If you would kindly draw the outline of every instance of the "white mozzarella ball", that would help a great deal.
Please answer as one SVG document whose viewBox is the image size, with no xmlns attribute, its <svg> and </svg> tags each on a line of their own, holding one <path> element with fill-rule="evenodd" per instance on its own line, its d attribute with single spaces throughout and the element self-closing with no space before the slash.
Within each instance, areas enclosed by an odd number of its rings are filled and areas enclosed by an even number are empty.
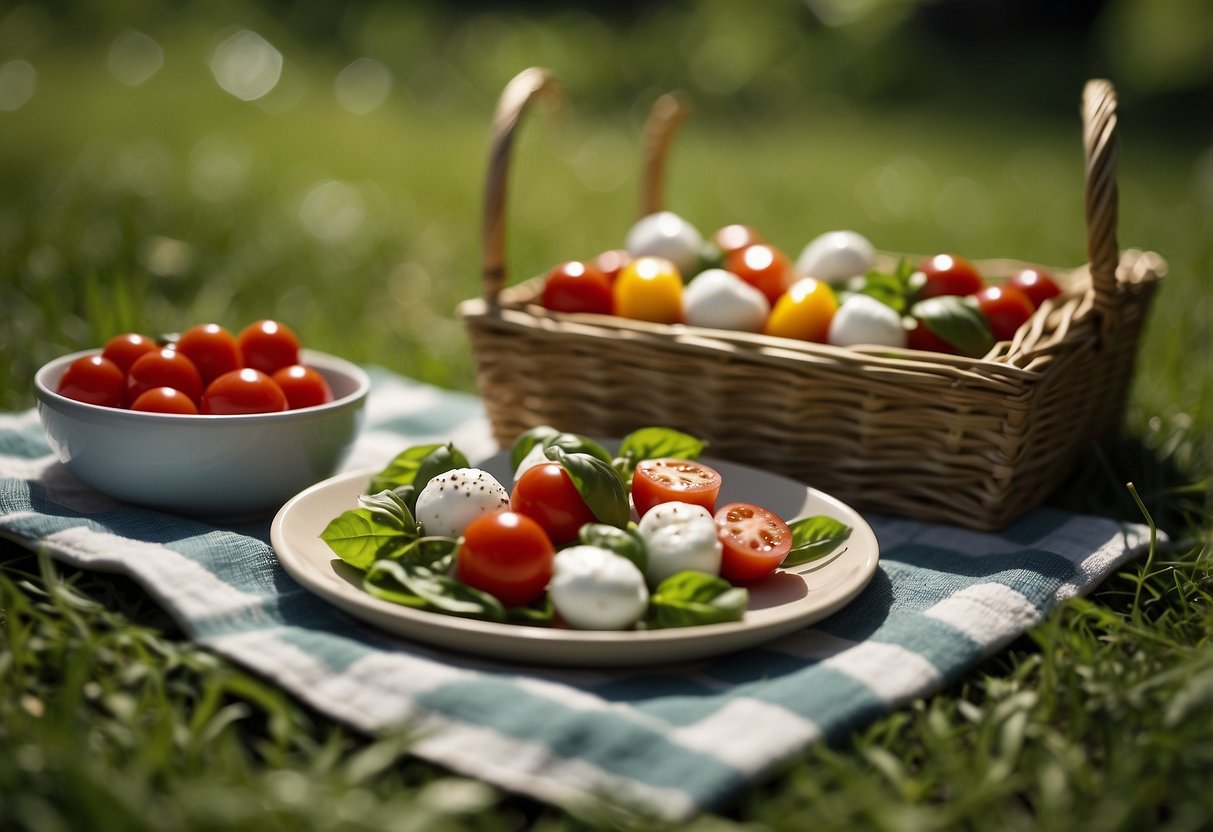
<svg viewBox="0 0 1213 832">
<path fill-rule="evenodd" d="M 689 570 L 718 574 L 721 565 L 722 548 L 712 514 L 702 506 L 680 502 L 666 502 L 652 508 L 639 520 L 638 531 L 647 552 L 646 578 L 653 587 L 672 574 Z"/>
<path fill-rule="evenodd" d="M 501 484 L 488 472 L 475 468 L 457 468 L 434 477 L 423 487 L 416 500 L 415 515 L 427 535 L 459 537 L 472 521 L 481 516 L 509 507 L 509 496 Z"/>
<path fill-rule="evenodd" d="M 703 241 L 701 233 L 691 224 L 673 212 L 663 211 L 644 216 L 634 224 L 627 235 L 625 247 L 632 258 L 647 256 L 663 257 L 673 263 L 684 277 L 694 274 L 698 268 Z"/>
<path fill-rule="evenodd" d="M 904 347 L 906 343 L 906 334 L 900 315 L 890 307 L 870 295 L 856 294 L 847 298 L 838 309 L 831 321 L 828 334 L 828 342 L 833 345 L 847 347 L 863 344 L 896 347 Z"/>
<path fill-rule="evenodd" d="M 825 233 L 812 240 L 803 250 L 797 260 L 796 271 L 803 276 L 811 276 L 829 282 L 836 281 L 863 274 L 875 267 L 877 256 L 874 246 L 866 237 L 854 231 L 842 230 Z"/>
<path fill-rule="evenodd" d="M 757 332 L 761 330 L 770 311 L 770 303 L 762 292 L 733 273 L 722 269 L 709 269 L 700 273 L 687 285 L 683 293 L 684 316 L 687 323 L 696 326 L 740 331 Z"/>
<path fill-rule="evenodd" d="M 598 546 L 578 545 L 561 550 L 554 558 L 552 577 L 548 586 L 548 594 L 556 611 L 571 626 L 578 629 L 611 630 L 627 629 L 643 616 L 648 604 L 649 595 L 644 576 L 633 562 L 609 550 Z"/>
</svg>

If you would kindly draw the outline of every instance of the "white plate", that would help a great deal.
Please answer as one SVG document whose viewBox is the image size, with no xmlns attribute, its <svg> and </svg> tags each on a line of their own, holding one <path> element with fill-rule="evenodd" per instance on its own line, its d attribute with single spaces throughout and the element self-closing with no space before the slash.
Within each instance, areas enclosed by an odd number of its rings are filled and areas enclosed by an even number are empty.
<svg viewBox="0 0 1213 832">
<path fill-rule="evenodd" d="M 723 480 L 719 504 L 736 500 L 758 503 L 787 519 L 824 514 L 837 519 L 853 528 L 841 551 L 824 560 L 784 570 L 750 586 L 749 606 L 742 621 L 649 631 L 586 631 L 490 622 L 413 609 L 372 597 L 360 587 L 361 573 L 342 562 L 319 536 L 328 523 L 343 511 L 356 507 L 374 472 L 357 472 L 337 476 L 306 489 L 282 506 L 271 526 L 271 540 L 280 563 L 299 583 L 359 619 L 418 642 L 496 659 L 565 666 L 637 666 L 702 658 L 727 653 L 766 642 L 828 616 L 850 602 L 870 581 L 878 565 L 878 544 L 873 531 L 857 512 L 837 499 L 787 478 L 727 461 L 704 458 L 704 462 L 720 472 Z M 480 464 L 508 487 L 512 480 L 507 454 L 500 454 Z"/>
</svg>

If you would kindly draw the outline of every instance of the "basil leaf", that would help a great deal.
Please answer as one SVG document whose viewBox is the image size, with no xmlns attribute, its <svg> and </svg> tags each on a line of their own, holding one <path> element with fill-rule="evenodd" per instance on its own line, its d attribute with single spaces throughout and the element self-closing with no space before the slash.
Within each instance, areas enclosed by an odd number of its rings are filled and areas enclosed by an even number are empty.
<svg viewBox="0 0 1213 832">
<path fill-rule="evenodd" d="M 547 425 L 542 425 L 523 432 L 516 437 L 511 448 L 511 471 L 515 471 L 530 451 L 537 445 L 545 446 L 551 440 L 560 434 L 559 430 Z"/>
<path fill-rule="evenodd" d="M 501 603 L 491 595 L 471 587 L 447 575 L 435 572 L 422 565 L 391 560 L 379 560 L 374 562 L 364 577 L 363 585 L 365 590 L 374 597 L 410 607 L 461 616 L 499 621 L 505 621 L 505 610 Z"/>
<path fill-rule="evenodd" d="M 681 627 L 742 620 L 748 603 L 748 593 L 746 589 L 734 586 L 719 576 L 693 571 L 683 571 L 668 577 L 659 584 L 650 599 L 650 604 L 644 623 L 647 628 L 662 628 Z"/>
<path fill-rule="evenodd" d="M 583 525 L 579 532 L 579 543 L 586 545 L 597 546 L 613 552 L 631 561 L 644 573 L 647 566 L 647 552 L 639 536 L 630 528 L 625 529 L 601 523 Z"/>
<path fill-rule="evenodd" d="M 986 320 L 979 310 L 958 296 L 945 295 L 933 297 L 915 303 L 910 310 L 910 314 L 917 319 L 933 333 L 956 348 L 963 356 L 982 357 L 995 345 L 994 337 Z"/>
<path fill-rule="evenodd" d="M 708 443 L 692 435 L 671 428 L 657 427 L 645 427 L 633 431 L 623 438 L 618 456 L 612 461 L 613 467 L 619 472 L 625 483 L 629 483 L 636 464 L 643 460 L 660 458 L 697 459 Z"/>
<path fill-rule="evenodd" d="M 825 557 L 834 551 L 849 538 L 852 528 L 833 518 L 823 515 L 796 519 L 788 524 L 793 536 L 791 550 L 780 566 L 785 568 L 804 564 Z"/>
<path fill-rule="evenodd" d="M 446 472 L 459 468 L 470 468 L 470 463 L 466 456 L 451 444 L 447 443 L 434 449 L 421 460 L 412 483 L 418 494 L 431 479 Z"/>
<path fill-rule="evenodd" d="M 609 463 L 587 453 L 566 453 L 558 444 L 545 448 L 545 456 L 560 464 L 569 475 L 581 497 L 600 522 L 621 528 L 627 524 L 630 516 L 627 488 L 617 472 Z"/>
<path fill-rule="evenodd" d="M 600 444 L 586 437 L 571 433 L 561 433 L 544 443 L 545 454 L 548 448 L 556 447 L 568 454 L 586 454 L 606 463 L 611 463 L 612 457 L 609 452 Z"/>
<path fill-rule="evenodd" d="M 550 626 L 555 619 L 555 608 L 546 592 L 536 601 L 530 604 L 505 608 L 507 621 L 530 626 Z"/>
<path fill-rule="evenodd" d="M 872 297 L 901 314 L 905 312 L 906 305 L 905 288 L 895 275 L 871 271 L 864 275 L 851 278 L 846 284 L 845 292 L 849 294 L 864 294 Z"/>
<path fill-rule="evenodd" d="M 375 560 L 389 558 L 399 553 L 417 537 L 417 528 L 411 514 L 396 513 L 388 509 L 379 494 L 371 498 L 375 506 L 348 510 L 332 520 L 321 533 L 320 537 L 343 561 L 360 570 L 367 570 Z"/>
<path fill-rule="evenodd" d="M 425 567 L 439 573 L 447 573 L 453 565 L 459 541 L 455 538 L 436 536 L 426 536 L 417 538 L 406 546 L 394 559 Z"/>
<path fill-rule="evenodd" d="M 408 447 L 400 453 L 382 470 L 373 478 L 369 488 L 373 492 L 395 488 L 413 483 L 416 474 L 422 462 L 429 454 L 442 447 L 441 443 Z"/>
</svg>

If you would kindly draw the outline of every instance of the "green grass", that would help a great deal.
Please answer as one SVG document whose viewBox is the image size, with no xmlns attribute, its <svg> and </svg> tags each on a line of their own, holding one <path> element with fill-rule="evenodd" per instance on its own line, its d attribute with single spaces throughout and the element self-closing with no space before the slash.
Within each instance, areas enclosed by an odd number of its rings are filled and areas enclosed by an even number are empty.
<svg viewBox="0 0 1213 832">
<path fill-rule="evenodd" d="M 516 150 L 509 207 L 509 265 L 516 278 L 619 244 L 635 213 L 642 113 L 658 90 L 685 85 L 705 104 L 680 135 L 669 175 L 668 204 L 704 227 L 747 220 L 793 253 L 819 231 L 854 226 L 886 250 L 1004 256 L 1065 266 L 1085 260 L 1077 86 L 1050 88 L 1025 60 L 1020 77 L 1037 83 L 1022 111 L 1013 96 L 967 95 L 952 82 L 938 98 L 855 94 L 909 64 L 884 40 L 894 70 L 875 63 L 825 80 L 789 103 L 786 91 L 848 55 L 840 40 L 816 32 L 812 52 L 753 69 L 758 82 L 734 100 L 680 72 L 681 53 L 653 58 L 681 19 L 673 5 L 633 29 L 573 15 L 458 23 L 426 5 L 417 14 L 377 12 L 380 25 L 342 36 L 350 55 L 315 37 L 299 8 L 283 24 L 265 10 L 234 3 L 213 13 L 274 35 L 300 99 L 278 114 L 219 91 L 204 64 L 220 28 L 214 19 L 149 17 L 166 55 L 165 67 L 142 87 L 125 88 L 103 69 L 106 44 L 119 24 L 102 18 L 97 40 L 66 27 L 15 51 L 12 18 L 0 14 L 0 62 L 27 55 L 38 71 L 38 92 L 22 109 L 0 113 L 0 411 L 31 407 L 30 376 L 41 362 L 128 329 L 162 333 L 204 319 L 236 326 L 262 316 L 289 320 L 308 344 L 444 386 L 474 390 L 471 360 L 453 306 L 479 292 L 479 218 L 492 100 L 510 70 L 540 60 L 566 72 L 571 104 L 559 118 L 534 113 Z M 1064 604 L 1032 632 L 938 695 L 903 708 L 832 748 L 818 746 L 697 828 L 842 829 L 1199 829 L 1213 823 L 1213 633 L 1211 307 L 1206 286 L 1213 275 L 1213 189 L 1205 117 L 1185 109 L 1162 121 L 1169 98 L 1139 94 L 1122 99 L 1121 245 L 1159 250 L 1171 264 L 1146 334 L 1123 439 L 1092 448 L 1054 504 L 1141 520 L 1129 480 L 1170 541 L 1114 576 L 1090 598 Z M 314 714 L 267 683 L 190 644 L 138 587 L 112 576 L 64 571 L 8 542 L 0 547 L 0 829 L 560 829 L 647 826 L 620 816 L 576 818 L 460 779 L 408 757 L 408 736 L 367 739 Z M 358 118 L 334 105 L 330 79 L 359 52 L 377 55 L 400 82 L 388 105 Z M 616 53 L 636 38 L 639 70 L 586 58 L 592 48 Z M 708 3 L 691 30 L 709 43 L 726 6 Z M 739 37 L 778 37 L 777 19 L 755 18 Z M 1087 66 L 1063 65 L 1057 78 L 1082 78 Z M 361 212 L 362 222 L 346 226 L 342 207 Z"/>
</svg>

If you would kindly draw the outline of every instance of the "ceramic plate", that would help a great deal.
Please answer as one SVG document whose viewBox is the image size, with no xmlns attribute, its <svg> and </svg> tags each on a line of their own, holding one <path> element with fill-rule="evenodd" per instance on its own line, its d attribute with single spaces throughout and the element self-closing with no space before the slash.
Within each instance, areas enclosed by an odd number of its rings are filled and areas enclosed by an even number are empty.
<svg viewBox="0 0 1213 832">
<path fill-rule="evenodd" d="M 878 564 L 878 544 L 873 531 L 857 512 L 837 499 L 787 478 L 727 461 L 704 458 L 704 462 L 720 472 L 723 480 L 719 504 L 732 501 L 758 502 L 786 519 L 825 514 L 852 526 L 851 535 L 838 552 L 823 560 L 784 570 L 750 586 L 749 606 L 742 621 L 672 629 L 641 631 L 586 631 L 489 622 L 412 609 L 375 598 L 360 589 L 361 573 L 342 562 L 318 536 L 330 521 L 344 511 L 356 507 L 374 472 L 349 473 L 318 483 L 295 496 L 278 511 L 271 528 L 271 540 L 280 563 L 299 583 L 355 617 L 406 638 L 433 646 L 497 659 L 547 665 L 600 667 L 649 665 L 721 655 L 766 642 L 828 616 L 851 601 L 870 581 Z M 505 484 L 513 482 L 507 454 L 500 454 L 480 464 Z"/>
</svg>

